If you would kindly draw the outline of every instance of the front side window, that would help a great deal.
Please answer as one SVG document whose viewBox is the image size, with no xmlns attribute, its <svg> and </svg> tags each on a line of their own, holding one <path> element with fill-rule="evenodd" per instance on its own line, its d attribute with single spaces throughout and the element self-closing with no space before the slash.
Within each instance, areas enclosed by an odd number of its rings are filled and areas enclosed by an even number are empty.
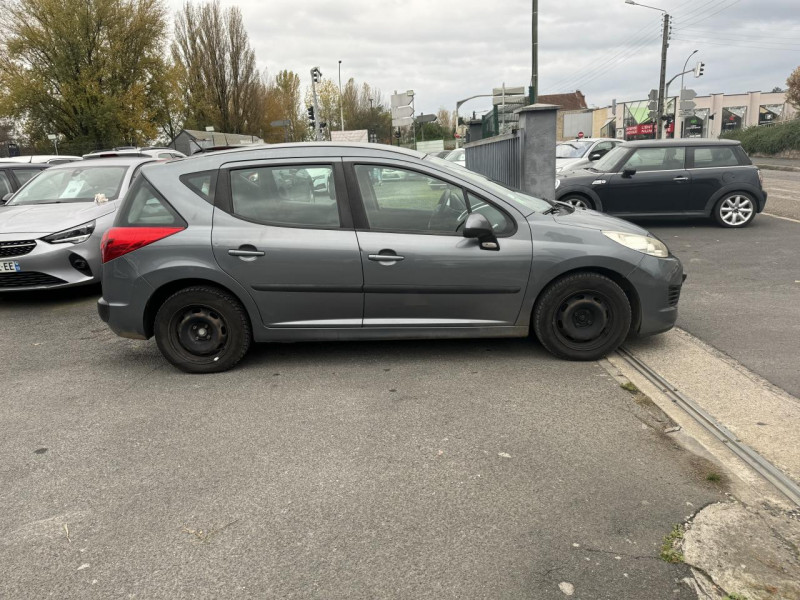
<svg viewBox="0 0 800 600">
<path fill-rule="evenodd" d="M 685 147 L 672 147 L 652 148 L 638 148 L 625 163 L 621 170 L 630 169 L 634 169 L 639 172 L 671 170 L 684 169 Z"/>
<path fill-rule="evenodd" d="M 129 166 L 94 166 L 92 167 L 54 168 L 44 171 L 17 194 L 10 204 L 19 205 L 58 203 L 91 202 L 102 195 L 108 200 L 113 200 L 117 199 Z"/>
<path fill-rule="evenodd" d="M 484 200 L 472 194 L 465 195 L 462 187 L 437 178 L 402 169 L 393 169 L 357 164 L 355 171 L 370 228 L 397 232 L 448 235 L 459 235 L 468 215 L 472 212 L 483 214 L 491 222 L 497 236 L 514 231 L 514 222 L 500 210 Z M 400 175 L 397 179 L 385 179 L 386 172 Z"/>
<path fill-rule="evenodd" d="M 283 226 L 336 228 L 341 225 L 337 203 L 333 167 L 328 165 L 291 166 L 269 167 L 262 166 L 231 170 L 230 175 L 232 210 L 234 215 L 260 223 Z"/>
<path fill-rule="evenodd" d="M 694 167 L 699 168 L 718 167 L 737 166 L 739 163 L 738 159 L 734 152 L 733 147 L 722 146 L 720 147 L 694 148 Z"/>
</svg>

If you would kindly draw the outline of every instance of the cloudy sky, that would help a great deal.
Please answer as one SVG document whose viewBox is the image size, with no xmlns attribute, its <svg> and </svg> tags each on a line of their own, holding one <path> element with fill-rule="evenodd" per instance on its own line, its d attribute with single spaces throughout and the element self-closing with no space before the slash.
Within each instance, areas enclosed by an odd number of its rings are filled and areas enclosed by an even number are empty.
<svg viewBox="0 0 800 600">
<path fill-rule="evenodd" d="M 261 68 L 273 73 L 285 68 L 299 72 L 308 85 L 310 67 L 318 65 L 326 77 L 338 78 L 338 61 L 342 59 L 342 81 L 350 77 L 380 88 L 387 100 L 392 91 L 416 90 L 418 111 L 435 112 L 441 105 L 453 109 L 457 100 L 474 95 L 491 93 L 491 87 L 528 85 L 531 71 L 531 0 L 221 0 L 222 6 L 239 5 Z M 582 90 L 590 106 L 606 106 L 615 97 L 618 101 L 640 99 L 658 85 L 660 63 L 661 13 L 619 0 L 539 0 L 539 62 L 540 94 Z M 800 0 L 653 0 L 644 2 L 665 9 L 675 16 L 666 77 L 679 72 L 691 51 L 699 49 L 690 66 L 698 59 L 706 63 L 704 77 L 686 83 L 700 93 L 737 93 L 783 87 L 790 72 L 800 64 Z M 487 110 L 491 103 L 480 99 L 464 105 L 461 114 Z M 173 11 L 181 7 L 183 0 L 167 0 Z"/>
</svg>

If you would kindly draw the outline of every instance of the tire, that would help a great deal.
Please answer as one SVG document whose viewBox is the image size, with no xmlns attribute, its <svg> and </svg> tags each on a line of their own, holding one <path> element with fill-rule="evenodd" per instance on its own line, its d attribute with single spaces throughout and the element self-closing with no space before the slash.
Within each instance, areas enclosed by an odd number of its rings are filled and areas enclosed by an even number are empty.
<svg viewBox="0 0 800 600">
<path fill-rule="evenodd" d="M 589 209 L 593 209 L 593 202 L 584 196 L 573 194 L 560 199 L 559 201 L 563 203 L 569 204 L 577 208 Z"/>
<path fill-rule="evenodd" d="M 717 203 L 714 208 L 714 218 L 720 226 L 728 228 L 739 228 L 744 227 L 750 224 L 754 218 L 756 213 L 756 203 L 754 199 L 750 194 L 743 192 L 732 192 L 723 196 Z"/>
<path fill-rule="evenodd" d="M 218 288 L 206 286 L 184 288 L 170 296 L 160 307 L 155 318 L 154 333 L 158 347 L 164 357 L 177 368 L 188 373 L 214 373 L 226 371 L 236 365 L 248 351 L 252 338 L 251 326 L 245 309 L 235 297 Z"/>
<path fill-rule="evenodd" d="M 550 284 L 541 295 L 534 308 L 533 323 L 535 333 L 541 344 L 554 356 L 569 360 L 587 361 L 596 360 L 615 350 L 627 337 L 631 323 L 631 309 L 629 301 L 623 290 L 608 277 L 593 272 L 583 272 L 566 276 Z"/>
</svg>

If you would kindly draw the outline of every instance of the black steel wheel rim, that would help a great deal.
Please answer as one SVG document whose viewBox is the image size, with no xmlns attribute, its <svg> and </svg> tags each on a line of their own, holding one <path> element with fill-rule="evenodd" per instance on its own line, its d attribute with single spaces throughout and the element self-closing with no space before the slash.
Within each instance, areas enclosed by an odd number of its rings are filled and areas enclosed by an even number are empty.
<svg viewBox="0 0 800 600">
<path fill-rule="evenodd" d="M 194 356 L 203 357 L 210 356 L 220 353 L 225 347 L 228 341 L 228 327 L 223 317 L 218 311 L 206 306 L 192 306 L 179 311 L 174 318 L 174 332 L 181 349 Z"/>
<path fill-rule="evenodd" d="M 573 348 L 589 350 L 602 345 L 607 338 L 613 324 L 613 312 L 607 299 L 600 293 L 589 291 L 581 291 L 570 295 L 561 302 L 554 315 L 554 327 L 557 334 L 565 344 Z"/>
</svg>

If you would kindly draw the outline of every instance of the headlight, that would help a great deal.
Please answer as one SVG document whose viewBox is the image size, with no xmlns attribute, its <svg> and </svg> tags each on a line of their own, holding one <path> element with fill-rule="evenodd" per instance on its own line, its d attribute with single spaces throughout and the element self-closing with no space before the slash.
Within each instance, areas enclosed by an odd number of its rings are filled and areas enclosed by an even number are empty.
<svg viewBox="0 0 800 600">
<path fill-rule="evenodd" d="M 559 166 L 555 168 L 557 173 L 562 171 L 564 168 L 563 166 Z"/>
<path fill-rule="evenodd" d="M 561 182 L 561 180 L 557 178 L 555 181 L 555 187 L 556 191 L 560 186 Z"/>
<path fill-rule="evenodd" d="M 602 233 L 610 239 L 633 250 L 657 257 L 669 257 L 669 252 L 665 244 L 653 237 L 614 231 L 603 231 Z"/>
<path fill-rule="evenodd" d="M 95 220 L 73 228 L 52 234 L 43 238 L 42 240 L 52 244 L 67 243 L 77 244 L 87 240 L 95 230 Z"/>
</svg>

